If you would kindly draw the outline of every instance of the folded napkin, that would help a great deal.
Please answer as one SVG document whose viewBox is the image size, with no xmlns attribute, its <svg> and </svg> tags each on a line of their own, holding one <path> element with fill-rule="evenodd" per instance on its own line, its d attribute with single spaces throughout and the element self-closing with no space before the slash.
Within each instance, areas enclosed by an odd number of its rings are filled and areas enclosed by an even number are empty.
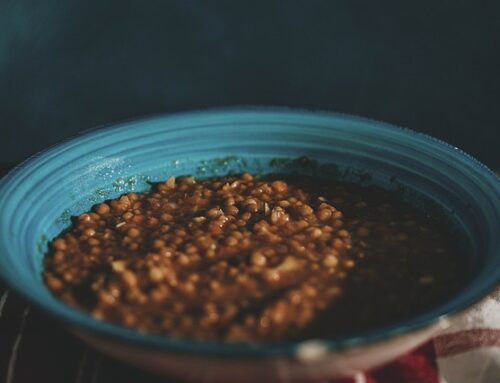
<svg viewBox="0 0 500 383">
<path fill-rule="evenodd" d="M 388 365 L 372 371 L 358 374 L 352 378 L 340 381 L 344 383 L 500 383 L 500 286 L 494 292 L 470 309 L 453 319 L 450 327 L 422 346 Z"/>
</svg>

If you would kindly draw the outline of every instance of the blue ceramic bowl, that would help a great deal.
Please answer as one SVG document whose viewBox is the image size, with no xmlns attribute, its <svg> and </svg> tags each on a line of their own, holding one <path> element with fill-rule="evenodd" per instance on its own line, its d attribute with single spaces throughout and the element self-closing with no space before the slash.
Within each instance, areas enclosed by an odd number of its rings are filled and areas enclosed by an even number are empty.
<svg viewBox="0 0 500 383">
<path fill-rule="evenodd" d="M 434 138 L 374 121 L 343 115 L 284 110 L 243 109 L 191 113 L 150 118 L 95 130 L 55 146 L 29 159 L 2 179 L 0 186 L 0 277 L 14 290 L 67 325 L 71 329 L 104 351 L 150 369 L 191 379 L 198 379 L 209 376 L 220 381 L 237 379 L 241 381 L 317 378 L 344 375 L 382 363 L 423 341 L 446 322 L 442 319 L 466 308 L 487 294 L 500 280 L 500 181 L 488 168 L 460 150 Z M 143 191 L 149 188 L 149 181 L 163 180 L 172 175 L 191 174 L 202 176 L 226 174 L 230 171 L 273 172 L 296 171 L 324 175 L 401 190 L 407 198 L 418 204 L 430 200 L 440 205 L 452 223 L 461 229 L 468 256 L 470 274 L 460 292 L 440 305 L 406 321 L 355 336 L 301 343 L 237 344 L 191 341 L 141 333 L 112 324 L 98 321 L 60 302 L 45 287 L 42 280 L 42 259 L 49 241 L 68 225 L 71 217 L 89 209 L 95 203 L 131 191 Z M 298 157 L 305 157 L 307 161 L 293 161 Z"/>
</svg>

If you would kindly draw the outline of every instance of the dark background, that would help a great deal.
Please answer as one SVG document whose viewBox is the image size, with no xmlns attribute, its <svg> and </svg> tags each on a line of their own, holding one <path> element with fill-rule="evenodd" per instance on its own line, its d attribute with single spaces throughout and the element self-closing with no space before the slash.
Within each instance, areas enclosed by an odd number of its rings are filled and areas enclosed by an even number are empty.
<svg viewBox="0 0 500 383">
<path fill-rule="evenodd" d="M 15 163 L 43 148 L 75 133 L 101 124 L 152 114 L 227 105 L 276 105 L 337 111 L 370 117 L 430 133 L 466 150 L 490 166 L 500 169 L 499 140 L 500 115 L 497 110 L 500 99 L 500 3 L 496 1 L 203 1 L 188 0 L 170 1 L 54 1 L 0 0 L 0 163 Z"/>
</svg>

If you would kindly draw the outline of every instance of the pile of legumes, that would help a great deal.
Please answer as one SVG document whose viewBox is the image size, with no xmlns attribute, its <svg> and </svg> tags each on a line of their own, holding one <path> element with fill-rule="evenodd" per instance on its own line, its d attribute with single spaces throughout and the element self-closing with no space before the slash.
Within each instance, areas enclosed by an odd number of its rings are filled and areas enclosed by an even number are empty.
<svg viewBox="0 0 500 383">
<path fill-rule="evenodd" d="M 239 341 L 278 341 L 332 336 L 365 330 L 406 318 L 441 302 L 458 288 L 461 274 L 456 245 L 448 231 L 423 213 L 400 201 L 391 193 L 375 187 L 364 187 L 317 178 L 276 175 L 257 177 L 246 174 L 199 180 L 192 177 L 171 178 L 145 193 L 129 193 L 97 205 L 91 211 L 74 218 L 73 224 L 53 241 L 45 260 L 44 279 L 51 291 L 66 303 L 88 312 L 97 319 L 106 320 L 143 331 L 200 339 Z"/>
</svg>

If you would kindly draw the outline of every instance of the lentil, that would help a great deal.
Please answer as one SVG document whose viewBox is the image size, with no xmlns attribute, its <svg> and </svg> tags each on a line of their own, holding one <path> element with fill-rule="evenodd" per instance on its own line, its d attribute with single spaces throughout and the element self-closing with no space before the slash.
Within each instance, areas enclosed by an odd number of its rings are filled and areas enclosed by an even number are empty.
<svg viewBox="0 0 500 383">
<path fill-rule="evenodd" d="M 261 178 L 245 173 L 240 176 L 230 176 L 200 181 L 192 177 L 171 177 L 147 193 L 130 193 L 94 206 L 91 212 L 84 213 L 75 219 L 72 226 L 53 241 L 45 260 L 44 280 L 54 294 L 69 304 L 89 312 L 97 319 L 111 321 L 141 330 L 202 339 L 220 339 L 234 341 L 272 341 L 326 337 L 357 332 L 406 318 L 440 302 L 458 288 L 461 274 L 456 247 L 447 231 L 410 206 L 399 201 L 389 192 L 373 187 L 363 187 L 307 177 L 273 176 Z"/>
</svg>

